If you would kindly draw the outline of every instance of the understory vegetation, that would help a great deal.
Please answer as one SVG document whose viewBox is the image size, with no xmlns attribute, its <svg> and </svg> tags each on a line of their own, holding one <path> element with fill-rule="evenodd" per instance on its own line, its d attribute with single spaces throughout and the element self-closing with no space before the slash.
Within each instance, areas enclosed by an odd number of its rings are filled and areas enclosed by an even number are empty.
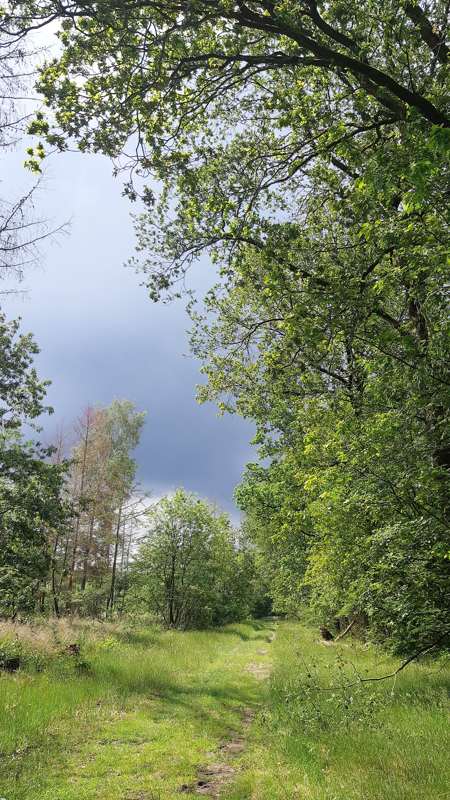
<svg viewBox="0 0 450 800">
<path fill-rule="evenodd" d="M 232 800 L 292 800 L 366 800 L 442 799 L 449 783 L 444 766 L 448 743 L 446 707 L 449 673 L 444 661 L 412 666 L 388 681 L 362 683 L 359 679 L 392 673 L 399 663 L 378 649 L 353 640 L 325 645 L 311 628 L 297 623 L 270 621 L 243 623 L 205 632 L 180 632 L 120 623 L 36 622 L 32 627 L 7 624 L 0 629 L 0 652 L 15 644 L 26 656 L 21 673 L 0 675 L 0 788 L 7 800 L 173 800 L 197 795 L 198 776 L 210 766 L 222 765 L 220 796 Z M 67 646 L 78 643 L 80 653 L 72 654 Z"/>
<path fill-rule="evenodd" d="M 321 800 L 396 800 L 444 797 L 450 776 L 446 753 L 449 741 L 446 719 L 448 707 L 448 665 L 445 660 L 414 666 L 387 680 L 377 681 L 372 679 L 395 672 L 400 663 L 373 646 L 365 646 L 356 640 L 328 645 L 318 641 L 316 631 L 297 624 L 281 624 L 274 647 L 274 666 L 267 703 L 260 713 L 248 762 L 249 775 L 242 774 L 228 800 L 240 800 L 245 797 Z"/>
</svg>

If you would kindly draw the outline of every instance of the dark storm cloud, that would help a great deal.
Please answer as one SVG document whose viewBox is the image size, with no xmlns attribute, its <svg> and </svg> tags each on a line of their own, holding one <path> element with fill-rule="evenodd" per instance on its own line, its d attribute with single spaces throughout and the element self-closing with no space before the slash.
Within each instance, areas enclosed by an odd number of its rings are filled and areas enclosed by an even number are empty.
<svg viewBox="0 0 450 800">
<path fill-rule="evenodd" d="M 38 364 L 40 375 L 52 379 L 48 400 L 55 408 L 55 415 L 45 423 L 46 432 L 54 431 L 58 423 L 70 424 L 87 404 L 106 404 L 115 398 L 128 398 L 149 415 L 136 457 L 139 463 L 139 478 L 145 487 L 157 495 L 181 485 L 212 499 L 228 510 L 235 512 L 232 493 L 247 460 L 255 456 L 249 445 L 252 427 L 235 417 L 219 417 L 213 406 L 199 406 L 195 401 L 195 385 L 200 381 L 199 362 L 185 356 L 188 349 L 186 333 L 189 323 L 182 302 L 166 306 L 152 304 L 139 284 L 140 277 L 123 265 L 132 253 L 134 240 L 129 203 L 120 195 L 120 184 L 111 177 L 111 164 L 104 158 L 65 154 L 53 161 L 38 198 L 38 211 L 56 224 L 71 219 L 70 233 L 43 247 L 43 266 L 25 275 L 24 287 L 30 290 L 25 299 L 5 297 L 2 302 L 8 316 L 22 315 L 23 329 L 33 331 L 41 349 Z M 26 182 L 19 159 L 11 157 L 8 162 L 9 180 L 5 184 Z M 204 275 L 198 269 L 195 282 L 205 285 Z"/>
</svg>

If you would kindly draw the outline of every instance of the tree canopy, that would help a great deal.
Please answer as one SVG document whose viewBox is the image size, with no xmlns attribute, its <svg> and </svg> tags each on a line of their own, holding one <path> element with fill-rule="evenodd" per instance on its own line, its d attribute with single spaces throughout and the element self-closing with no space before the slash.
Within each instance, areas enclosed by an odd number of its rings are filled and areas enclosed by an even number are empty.
<svg viewBox="0 0 450 800">
<path fill-rule="evenodd" d="M 44 447 L 38 442 L 25 439 L 22 426 L 33 424 L 37 417 L 50 409 L 43 406 L 47 382 L 39 380 L 32 363 L 38 348 L 31 335 L 19 334 L 19 321 L 9 322 L 0 314 L 0 369 L 1 379 L 0 440 L 0 614 L 10 616 L 34 608 L 39 588 L 47 573 L 50 561 L 48 542 L 51 530 L 58 530 L 69 521 L 70 508 L 61 494 L 67 466 L 48 463 L 53 448 Z"/>
<path fill-rule="evenodd" d="M 81 151 L 103 152 L 115 160 L 117 170 L 129 170 L 125 193 L 137 203 L 138 264 L 153 299 L 181 294 L 189 264 L 205 252 L 217 266 L 218 284 L 207 295 L 205 312 L 192 305 L 194 353 L 202 359 L 208 380 L 199 397 L 255 420 L 262 463 L 250 466 L 238 493 L 249 527 L 264 553 L 278 607 L 291 610 L 307 599 L 324 618 L 358 615 L 366 620 L 372 634 L 405 652 L 443 640 L 448 631 L 445 585 L 448 563 L 449 377 L 448 364 L 448 156 L 450 148 L 447 26 L 450 7 L 444 0 L 415 1 L 223 0 L 75 2 L 65 0 L 10 1 L 0 29 L 13 42 L 57 20 L 61 50 L 42 69 L 38 85 L 49 110 L 40 111 L 29 130 L 49 146 L 64 149 L 76 142 Z"/>
<path fill-rule="evenodd" d="M 256 578 L 251 552 L 242 547 L 238 549 L 236 537 L 225 514 L 220 514 L 206 502 L 182 490 L 177 490 L 173 496 L 165 497 L 149 510 L 147 517 L 148 530 L 137 552 L 133 566 L 133 584 L 131 605 L 146 609 L 170 627 L 184 628 L 217 625 L 246 617 L 253 610 Z"/>
</svg>

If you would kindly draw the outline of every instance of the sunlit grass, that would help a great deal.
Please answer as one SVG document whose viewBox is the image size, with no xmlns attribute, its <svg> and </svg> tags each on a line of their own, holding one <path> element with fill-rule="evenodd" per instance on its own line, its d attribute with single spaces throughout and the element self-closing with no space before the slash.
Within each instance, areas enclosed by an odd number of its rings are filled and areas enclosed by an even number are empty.
<svg viewBox="0 0 450 800">
<path fill-rule="evenodd" d="M 316 634 L 298 625 L 283 625 L 275 644 L 275 668 L 271 681 L 270 698 L 253 729 L 252 744 L 246 758 L 246 768 L 232 789 L 223 795 L 230 800 L 285 800 L 425 800 L 443 800 L 447 795 L 450 780 L 448 756 L 449 742 L 446 706 L 450 672 L 443 662 L 411 665 L 394 679 L 358 684 L 358 678 L 390 673 L 399 663 L 373 648 L 347 640 L 339 644 L 327 646 L 319 642 Z"/>
<path fill-rule="evenodd" d="M 242 727 L 243 709 L 252 708 L 257 717 L 247 734 L 248 748 L 234 760 L 235 776 L 221 788 L 224 800 L 443 800 L 448 787 L 446 705 L 449 672 L 443 661 L 411 665 L 394 680 L 359 685 L 358 677 L 385 674 L 399 663 L 377 650 L 348 640 L 327 646 L 318 641 L 318 634 L 297 624 L 280 623 L 274 644 L 267 644 L 271 623 L 249 623 L 212 631 L 182 633 L 148 628 L 103 625 L 92 629 L 81 624 L 56 634 L 37 630 L 25 632 L 29 655 L 37 647 L 40 659 L 25 661 L 24 669 L 12 675 L 0 674 L 0 797 L 10 800 L 174 800 L 195 795 L 179 792 L 181 785 L 194 783 L 199 767 L 220 759 L 219 745 Z M 270 681 L 259 680 L 246 669 L 250 663 L 272 663 L 274 667 Z M 76 639 L 82 643 L 80 657 L 74 658 L 65 654 L 65 644 Z"/>
<path fill-rule="evenodd" d="M 0 795 L 8 800 L 110 800 L 129 798 L 167 798 L 177 796 L 181 784 L 195 780 L 196 771 L 232 729 L 240 729 L 243 708 L 260 702 L 260 688 L 257 681 L 243 669 L 267 635 L 267 627 L 254 623 L 230 626 L 219 631 L 178 633 L 147 630 L 103 629 L 102 638 L 86 637 L 79 660 L 68 657 L 50 658 L 43 671 L 0 676 Z"/>
</svg>

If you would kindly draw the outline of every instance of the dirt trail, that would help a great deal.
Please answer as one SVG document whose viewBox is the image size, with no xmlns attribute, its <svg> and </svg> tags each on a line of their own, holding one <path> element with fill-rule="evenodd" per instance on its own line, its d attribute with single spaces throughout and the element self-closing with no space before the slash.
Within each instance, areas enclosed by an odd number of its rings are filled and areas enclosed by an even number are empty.
<svg viewBox="0 0 450 800">
<path fill-rule="evenodd" d="M 262 664 L 257 662 L 252 662 L 246 667 L 246 671 L 250 673 L 258 680 L 264 680 L 268 678 L 271 673 L 271 669 L 270 665 L 266 664 Z"/>
<path fill-rule="evenodd" d="M 225 741 L 220 745 L 218 755 L 222 757 L 217 763 L 211 763 L 199 769 L 197 781 L 193 784 L 181 786 L 179 792 L 206 796 L 214 798 L 220 798 L 225 785 L 231 781 L 238 770 L 233 764 L 233 760 L 244 752 L 246 748 L 246 734 L 255 716 L 255 711 L 251 708 L 244 708 L 242 718 L 242 728 L 240 732 L 232 733 L 230 738 Z M 267 680 L 270 675 L 272 667 L 270 663 L 252 662 L 246 666 L 246 671 L 252 674 L 259 681 Z M 269 648 L 263 648 L 256 653 L 261 656 L 268 656 Z M 268 644 L 272 643 L 275 637 L 275 633 L 271 631 L 267 638 Z"/>
<path fill-rule="evenodd" d="M 223 760 L 210 764 L 199 769 L 196 783 L 189 785 L 184 785 L 180 788 L 180 792 L 207 796 L 217 798 L 221 796 L 222 788 L 233 778 L 236 773 L 236 769 L 230 762 L 245 751 L 246 744 L 245 734 L 252 722 L 255 712 L 249 708 L 245 708 L 243 713 L 242 724 L 242 731 L 239 733 L 233 733 L 231 738 L 222 743 L 218 754 Z"/>
</svg>

